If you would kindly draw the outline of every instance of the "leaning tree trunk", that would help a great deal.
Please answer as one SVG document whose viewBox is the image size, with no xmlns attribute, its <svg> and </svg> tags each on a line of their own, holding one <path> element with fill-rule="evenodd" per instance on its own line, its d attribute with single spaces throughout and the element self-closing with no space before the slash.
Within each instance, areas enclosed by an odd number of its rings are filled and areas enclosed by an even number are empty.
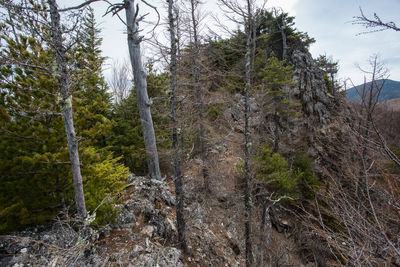
<svg viewBox="0 0 400 267">
<path fill-rule="evenodd" d="M 136 90 L 139 113 L 143 132 L 146 154 L 149 172 L 152 179 L 162 180 L 161 178 L 155 133 L 150 108 L 151 103 L 149 100 L 147 88 L 146 74 L 142 64 L 140 44 L 141 38 L 139 35 L 137 11 L 135 7 L 135 0 L 126 0 L 125 3 L 127 32 L 128 38 L 128 46 L 134 78 L 134 83 Z"/>
<path fill-rule="evenodd" d="M 194 83 L 196 93 L 197 103 L 197 107 L 199 115 L 200 122 L 199 123 L 199 132 L 201 151 L 202 166 L 202 170 L 204 182 L 204 186 L 207 192 L 210 191 L 210 186 L 209 175 L 207 165 L 207 151 L 205 139 L 204 114 L 204 105 L 203 94 L 201 85 L 200 80 L 200 47 L 198 37 L 198 21 L 195 15 L 196 5 L 195 0 L 191 0 L 191 16 L 193 29 L 194 47 L 194 67 L 193 71 Z"/>
<path fill-rule="evenodd" d="M 63 44 L 60 19 L 60 15 L 58 11 L 56 0 L 47 0 L 50 8 L 51 28 L 50 28 L 53 47 L 56 53 L 57 74 L 56 75 L 61 99 L 60 103 L 62 108 L 67 139 L 70 158 L 72 171 L 73 181 L 75 192 L 75 200 L 77 207 L 78 213 L 81 218 L 85 218 L 87 216 L 87 212 L 85 203 L 79 156 L 78 149 L 78 141 L 76 137 L 73 118 L 72 103 L 72 93 L 70 90 L 70 83 L 67 69 L 66 52 Z"/>
<path fill-rule="evenodd" d="M 251 85 L 252 59 L 253 49 L 254 45 L 253 30 L 253 22 L 251 0 L 247 0 L 247 25 L 246 36 L 247 34 L 246 43 L 246 54 L 245 58 L 246 62 L 245 85 L 245 129 L 244 133 L 245 137 L 245 156 L 244 163 L 245 185 L 244 195 L 245 199 L 245 237 L 246 259 L 246 266 L 249 267 L 253 266 L 253 257 L 251 235 L 252 235 L 251 224 L 252 213 L 251 188 L 251 176 L 249 162 L 250 162 L 251 144 L 250 119 L 250 107 L 249 102 Z"/>
<path fill-rule="evenodd" d="M 177 43 L 175 31 L 175 26 L 173 12 L 173 0 L 169 0 L 168 11 L 169 25 L 171 48 L 170 71 L 171 74 L 170 79 L 170 86 L 171 96 L 170 103 L 172 126 L 172 138 L 173 158 L 174 180 L 177 201 L 176 210 L 176 215 L 178 231 L 178 238 L 181 248 L 186 253 L 187 249 L 185 234 L 184 204 L 184 193 L 182 183 L 182 178 L 180 162 L 179 151 L 178 135 L 177 126 L 178 125 L 177 114 L 176 92 L 177 86 Z"/>
</svg>

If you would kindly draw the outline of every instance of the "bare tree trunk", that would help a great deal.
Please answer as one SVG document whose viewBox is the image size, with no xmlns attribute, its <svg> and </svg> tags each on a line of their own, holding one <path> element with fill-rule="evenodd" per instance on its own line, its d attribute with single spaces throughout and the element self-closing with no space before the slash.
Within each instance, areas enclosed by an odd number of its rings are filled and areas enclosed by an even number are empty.
<svg viewBox="0 0 400 267">
<path fill-rule="evenodd" d="M 268 241 L 265 232 L 266 225 L 269 218 L 269 207 L 267 202 L 264 198 L 264 200 L 262 200 L 262 216 L 260 222 L 259 244 L 258 253 L 258 257 L 257 266 L 263 266 L 264 261 L 264 257 L 266 245 L 265 246 L 266 242 L 268 245 Z"/>
<path fill-rule="evenodd" d="M 137 11 L 134 0 L 125 0 L 126 21 L 128 40 L 128 46 L 130 57 L 134 78 L 134 83 L 136 90 L 139 113 L 141 120 L 147 159 L 148 167 L 151 179 L 161 180 L 161 176 L 154 128 L 150 108 L 151 103 L 148 98 L 147 87 L 146 74 L 142 64 L 140 47 L 141 37 L 139 36 Z"/>
<path fill-rule="evenodd" d="M 280 30 L 282 41 L 282 60 L 285 60 L 287 55 L 287 38 L 286 34 L 284 30 L 285 28 L 284 21 L 282 21 L 282 24 L 284 25 L 279 25 Z"/>
<path fill-rule="evenodd" d="M 168 11 L 169 25 L 171 48 L 170 73 L 171 71 L 170 86 L 171 96 L 170 102 L 172 126 L 172 138 L 173 158 L 174 180 L 176 195 L 177 202 L 176 209 L 176 213 L 178 232 L 178 238 L 181 247 L 184 252 L 187 252 L 187 248 L 185 234 L 184 204 L 184 193 L 182 183 L 182 178 L 180 162 L 179 149 L 177 126 L 178 125 L 177 114 L 176 92 L 177 86 L 177 43 L 175 31 L 175 27 L 173 11 L 173 0 L 169 0 Z"/>
<path fill-rule="evenodd" d="M 286 26 L 285 23 L 285 19 L 283 15 L 283 10 L 281 9 L 274 9 L 275 17 L 277 18 L 281 12 L 282 16 L 281 25 L 276 19 L 277 28 L 278 26 L 281 35 L 282 41 L 282 60 L 285 60 L 287 55 L 287 37 L 285 31 Z"/>
<path fill-rule="evenodd" d="M 200 82 L 200 46 L 198 38 L 198 19 L 196 19 L 195 13 L 197 5 L 197 0 L 191 0 L 191 15 L 193 31 L 194 45 L 194 70 L 193 68 L 194 84 L 196 93 L 197 103 L 197 107 L 199 115 L 200 122 L 199 123 L 199 133 L 201 149 L 202 169 L 204 184 L 206 191 L 210 191 L 210 186 L 209 175 L 207 165 L 207 151 L 205 139 L 204 114 L 204 104 L 202 88 Z"/>
<path fill-rule="evenodd" d="M 76 138 L 73 119 L 72 102 L 72 92 L 70 92 L 70 83 L 67 69 L 66 52 L 63 44 L 60 19 L 60 15 L 58 11 L 56 0 L 47 0 L 50 8 L 51 28 L 51 36 L 53 45 L 56 53 L 57 72 L 57 80 L 60 91 L 61 102 L 67 139 L 72 171 L 73 181 L 75 192 L 75 200 L 77 207 L 78 213 L 81 218 L 85 218 L 87 216 L 87 212 L 85 203 L 79 156 L 78 149 L 78 141 Z"/>
<path fill-rule="evenodd" d="M 181 10 L 176 5 L 173 9 L 173 13 L 175 17 L 175 24 L 174 22 L 175 29 L 175 33 L 176 47 L 177 51 L 176 52 L 177 60 L 181 59 L 182 58 L 181 53 L 181 41 L 182 37 L 181 28 L 181 19 L 182 21 L 181 14 Z M 181 156 L 186 155 L 185 140 L 185 128 L 186 126 L 184 121 L 182 121 L 180 127 L 179 125 L 180 131 L 178 135 L 180 138 L 181 142 L 180 143 L 180 152 Z M 179 64 L 176 65 L 176 70 L 177 74 L 181 72 Z M 178 82 L 177 85 L 179 87 Z"/>
<path fill-rule="evenodd" d="M 335 85 L 334 74 L 332 71 L 330 74 L 331 75 L 331 79 L 332 93 L 335 98 L 337 97 Z"/>
<path fill-rule="evenodd" d="M 282 45 L 282 60 L 285 60 L 286 59 L 287 51 L 287 40 L 286 33 L 284 31 L 284 27 L 281 28 Z"/>
<path fill-rule="evenodd" d="M 273 121 L 274 120 L 275 127 L 274 132 L 274 144 L 273 153 L 277 153 L 279 151 L 280 135 L 280 118 L 277 111 L 275 111 L 274 117 Z"/>
<path fill-rule="evenodd" d="M 245 119 L 245 156 L 244 163 L 245 185 L 245 236 L 246 258 L 246 266 L 249 267 L 253 266 L 253 261 L 252 242 L 251 237 L 252 233 L 251 226 L 252 211 L 251 188 L 251 176 L 249 164 L 250 160 L 251 144 L 250 119 L 250 115 L 249 94 L 251 87 L 252 58 L 253 52 L 253 37 L 252 33 L 253 29 L 252 4 L 252 0 L 247 0 L 247 26 L 246 32 L 247 36 L 246 41 L 246 54 L 245 97 L 245 113 L 244 111 Z"/>
</svg>

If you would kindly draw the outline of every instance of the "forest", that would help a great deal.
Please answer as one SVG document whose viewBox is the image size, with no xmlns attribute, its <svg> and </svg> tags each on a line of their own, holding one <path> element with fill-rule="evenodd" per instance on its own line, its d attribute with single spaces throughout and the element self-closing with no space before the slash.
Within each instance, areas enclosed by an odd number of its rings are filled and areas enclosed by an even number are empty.
<svg viewBox="0 0 400 267">
<path fill-rule="evenodd" d="M 254 0 L 218 0 L 219 6 L 233 25 L 232 29 L 220 22 L 220 27 L 207 34 L 203 26 L 202 2 L 197 0 L 168 0 L 160 6 L 144 0 L 105 1 L 89 0 L 75 6 L 61 7 L 57 0 L 0 0 L 0 266 L 19 266 L 368 266 L 400 266 L 400 109 L 391 109 L 378 101 L 389 72 L 377 55 L 370 56 L 368 69 L 362 69 L 365 82 L 357 87 L 358 103 L 346 99 L 346 84 L 338 78 L 339 63 L 325 54 L 314 59 L 308 50 L 315 40 L 295 27 L 295 18 L 279 8 L 266 8 Z M 129 54 L 125 62 L 112 65 L 111 76 L 106 78 L 104 72 L 107 58 L 103 54 L 101 29 L 92 6 L 93 2 L 104 2 L 107 6 L 106 16 L 114 16 L 124 27 Z M 400 30 L 394 22 L 387 22 L 376 14 L 370 18 L 360 9 L 360 15 L 355 14 L 353 23 L 366 27 L 368 35 L 384 29 L 397 35 Z M 165 31 L 166 41 L 144 35 L 148 9 L 157 16 L 150 32 Z M 157 56 L 147 57 L 142 50 L 150 45 Z"/>
</svg>

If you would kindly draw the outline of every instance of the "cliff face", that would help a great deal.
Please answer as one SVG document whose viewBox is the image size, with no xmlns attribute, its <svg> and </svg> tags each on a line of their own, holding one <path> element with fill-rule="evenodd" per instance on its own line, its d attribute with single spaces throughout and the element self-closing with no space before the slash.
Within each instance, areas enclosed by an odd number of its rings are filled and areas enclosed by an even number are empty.
<svg viewBox="0 0 400 267">
<path fill-rule="evenodd" d="M 328 92 L 323 76 L 322 72 L 316 65 L 310 53 L 303 49 L 292 49 L 289 54 L 289 63 L 293 66 L 295 80 L 297 83 L 296 88 L 293 88 L 295 96 L 297 94 L 303 107 L 303 111 L 307 116 L 310 123 L 319 122 L 323 127 L 327 125 L 331 122 L 331 114 L 329 110 L 332 103 L 333 98 Z"/>
<path fill-rule="evenodd" d="M 398 235 L 399 227 L 397 210 L 391 203 L 398 202 L 398 193 L 392 189 L 394 184 L 399 185 L 391 177 L 386 166 L 390 164 L 382 151 L 382 145 L 377 142 L 378 138 L 374 130 L 369 128 L 365 118 L 341 96 L 333 96 L 329 94 L 321 72 L 316 66 L 310 54 L 302 48 L 293 48 L 289 55 L 289 63 L 294 66 L 295 78 L 298 83 L 297 88 L 293 88 L 293 94 L 302 105 L 303 117 L 298 125 L 300 129 L 294 138 L 299 140 L 302 136 L 306 136 L 309 157 L 313 158 L 313 170 L 317 178 L 322 182 L 314 202 L 302 201 L 302 219 L 298 220 L 292 217 L 301 226 L 296 235 L 299 251 L 306 257 L 313 258 L 322 266 L 348 265 L 363 266 L 367 265 L 376 266 L 387 264 L 395 266 L 399 264 Z M 369 214 L 375 214 L 375 220 L 370 220 Z M 378 227 L 380 231 L 373 231 Z"/>
</svg>

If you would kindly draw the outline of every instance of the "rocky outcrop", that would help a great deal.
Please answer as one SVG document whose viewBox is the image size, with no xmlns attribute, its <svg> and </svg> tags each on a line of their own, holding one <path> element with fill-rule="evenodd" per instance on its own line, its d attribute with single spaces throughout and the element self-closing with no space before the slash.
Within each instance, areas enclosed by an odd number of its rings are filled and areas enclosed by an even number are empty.
<svg viewBox="0 0 400 267">
<path fill-rule="evenodd" d="M 151 180 L 145 177 L 136 177 L 132 176 L 122 202 L 118 207 L 120 211 L 115 223 L 98 230 L 87 228 L 83 231 L 77 230 L 65 221 L 59 221 L 51 226 L 35 228 L 0 238 L 0 266 L 105 266 L 109 265 L 124 266 L 183 266 L 180 249 L 167 245 L 175 243 L 176 229 L 174 222 L 174 208 L 175 200 L 166 182 L 162 181 Z"/>
<path fill-rule="evenodd" d="M 295 87 L 291 89 L 294 96 L 298 96 L 303 107 L 303 111 L 309 119 L 310 123 L 319 122 L 323 127 L 327 125 L 331 122 L 331 114 L 328 107 L 332 104 L 333 97 L 329 95 L 323 76 L 322 71 L 316 66 L 311 54 L 307 51 L 299 49 L 294 49 L 290 52 L 289 61 L 293 68 L 295 74 L 294 78 L 297 83 Z"/>
<path fill-rule="evenodd" d="M 303 127 L 308 132 L 312 129 L 319 128 L 323 128 L 329 125 L 332 121 L 332 117 L 333 107 L 337 101 L 333 96 L 329 94 L 327 87 L 325 83 L 322 71 L 318 68 L 309 52 L 301 45 L 297 47 L 295 46 L 289 51 L 288 58 L 288 62 L 293 68 L 295 86 L 286 86 L 282 89 L 292 102 L 301 104 L 304 121 L 295 119 L 295 117 L 291 118 L 290 127 L 286 127 L 285 132 L 292 134 L 297 134 Z M 234 102 L 231 107 L 224 111 L 224 117 L 235 130 L 237 132 L 244 132 L 244 96 L 237 94 L 233 97 Z M 253 128 L 258 128 L 268 116 L 272 116 L 268 107 L 269 103 L 262 97 L 258 98 L 251 97 L 249 102 L 251 115 L 250 126 Z"/>
</svg>

